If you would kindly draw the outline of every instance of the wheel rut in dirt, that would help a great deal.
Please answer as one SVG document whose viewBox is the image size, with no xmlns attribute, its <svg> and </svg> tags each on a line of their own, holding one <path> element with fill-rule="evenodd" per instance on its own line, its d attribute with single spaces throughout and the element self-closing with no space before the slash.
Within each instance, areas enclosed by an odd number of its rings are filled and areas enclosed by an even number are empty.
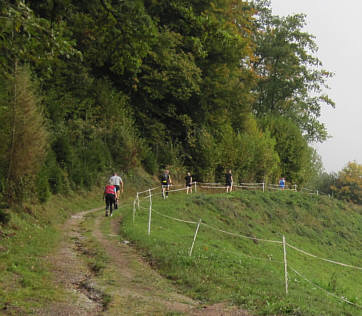
<svg viewBox="0 0 362 316">
<path fill-rule="evenodd" d="M 70 217 L 61 228 L 63 235 L 62 239 L 56 251 L 47 257 L 47 259 L 52 267 L 54 277 L 56 286 L 65 289 L 65 299 L 59 302 L 53 302 L 43 309 L 36 311 L 36 315 L 57 315 L 61 316 L 84 315 L 99 315 L 103 310 L 102 294 L 96 288 L 92 281 L 92 271 L 86 266 L 81 258 L 81 254 L 83 251 L 81 240 L 84 238 L 80 230 L 79 224 L 83 221 L 85 216 L 89 213 L 97 211 L 99 209 L 91 209 L 93 210 L 84 211 Z"/>
<path fill-rule="evenodd" d="M 110 263 L 114 268 L 121 281 L 120 287 L 117 295 L 121 293 L 128 298 L 132 297 L 139 301 L 140 305 L 144 304 L 144 309 L 133 310 L 132 314 L 153 315 L 165 315 L 168 313 L 179 313 L 187 315 L 232 316 L 251 316 L 246 311 L 229 306 L 225 303 L 221 303 L 208 306 L 203 305 L 196 301 L 179 293 L 171 284 L 150 267 L 132 247 L 122 241 L 120 231 L 122 218 L 117 216 L 111 218 L 97 217 L 93 228 L 92 233 L 110 258 Z M 102 232 L 101 225 L 105 223 L 102 221 L 108 221 L 108 234 Z"/>
<path fill-rule="evenodd" d="M 137 301 L 138 308 L 132 312 L 136 314 L 150 315 L 157 314 L 159 315 L 173 312 L 191 315 L 193 310 L 198 306 L 198 303 L 189 298 L 177 293 L 173 287 L 156 272 L 150 268 L 148 264 L 143 261 L 134 249 L 125 244 L 120 241 L 120 217 L 109 219 L 111 235 L 105 236 L 101 231 L 100 227 L 103 217 L 99 217 L 95 220 L 95 224 L 92 233 L 106 253 L 113 268 L 118 277 L 116 282 L 119 283 L 117 293 L 113 293 L 113 296 L 118 296 L 118 301 L 122 303 L 126 301 Z M 123 312 L 130 312 L 127 306 Z M 118 309 L 123 308 L 118 306 Z"/>
<path fill-rule="evenodd" d="M 196 301 L 177 292 L 176 288 L 167 280 L 161 276 L 139 255 L 135 249 L 122 241 L 120 232 L 121 218 L 119 214 L 113 217 L 104 217 L 103 208 L 81 212 L 72 216 L 61 228 L 63 235 L 60 245 L 54 253 L 47 258 L 52 267 L 56 284 L 65 290 L 65 299 L 60 302 L 54 302 L 46 308 L 37 311 L 36 315 L 57 315 L 61 316 L 90 315 L 170 315 L 175 314 L 179 315 L 240 316 L 251 316 L 247 312 L 231 307 L 226 303 L 221 303 L 209 306 L 205 306 Z M 103 270 L 99 274 L 91 268 L 85 259 L 95 255 L 90 243 L 91 238 L 104 253 L 106 257 Z"/>
</svg>

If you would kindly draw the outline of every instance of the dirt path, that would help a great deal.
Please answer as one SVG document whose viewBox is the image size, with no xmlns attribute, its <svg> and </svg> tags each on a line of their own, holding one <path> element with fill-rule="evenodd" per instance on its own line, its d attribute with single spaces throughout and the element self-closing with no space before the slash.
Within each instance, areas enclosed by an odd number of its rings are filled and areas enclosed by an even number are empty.
<svg viewBox="0 0 362 316">
<path fill-rule="evenodd" d="M 80 241 L 83 237 L 79 229 L 80 224 L 86 214 L 97 211 L 98 209 L 91 210 L 82 212 L 72 216 L 62 227 L 63 238 L 56 252 L 48 257 L 49 262 L 52 266 L 55 279 L 58 286 L 65 289 L 65 298 L 64 302 L 57 302 L 53 303 L 45 309 L 38 311 L 37 314 L 42 315 L 57 315 L 61 316 L 70 315 L 98 315 L 102 310 L 102 304 L 96 299 L 85 289 L 84 284 L 90 279 L 91 273 L 79 255 L 80 247 L 79 249 Z"/>
<path fill-rule="evenodd" d="M 140 300 L 148 304 L 152 301 L 152 306 L 156 303 L 157 309 L 160 309 L 169 313 L 180 313 L 188 315 L 207 315 L 212 316 L 220 315 L 251 316 L 242 310 L 229 309 L 223 304 L 217 304 L 210 306 L 203 306 L 199 303 L 189 298 L 177 293 L 175 289 L 146 263 L 139 256 L 132 248 L 121 242 L 118 242 L 120 234 L 120 218 L 111 220 L 110 223 L 112 233 L 107 237 L 102 234 L 99 228 L 102 218 L 97 218 L 93 234 L 100 242 L 106 251 L 111 257 L 119 274 L 122 275 L 127 285 L 127 290 L 131 291 L 131 295 L 135 295 Z M 131 285 L 134 280 L 142 280 L 135 286 Z M 113 240 L 108 237 L 115 237 Z M 146 315 L 149 315 L 150 309 Z"/>
<path fill-rule="evenodd" d="M 244 311 L 229 308 L 224 304 L 218 304 L 211 306 L 203 306 L 193 300 L 178 293 L 168 280 L 164 279 L 143 260 L 134 249 L 130 247 L 120 239 L 120 215 L 105 218 L 103 212 L 99 212 L 95 209 L 73 215 L 63 226 L 64 237 L 56 253 L 48 258 L 54 269 L 55 277 L 59 286 L 66 289 L 65 296 L 67 300 L 60 303 L 54 303 L 45 310 L 39 311 L 38 315 L 159 315 L 220 315 L 251 316 Z M 84 259 L 92 251 L 86 248 L 90 238 L 96 241 L 106 256 L 104 269 L 100 275 L 96 275 L 89 267 Z M 80 225 L 87 220 L 86 230 Z"/>
</svg>

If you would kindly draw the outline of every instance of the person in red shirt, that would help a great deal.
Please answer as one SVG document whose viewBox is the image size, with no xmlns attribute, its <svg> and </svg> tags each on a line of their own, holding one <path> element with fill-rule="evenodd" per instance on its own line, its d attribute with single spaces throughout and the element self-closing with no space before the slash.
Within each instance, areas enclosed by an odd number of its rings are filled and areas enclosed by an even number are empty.
<svg viewBox="0 0 362 316">
<path fill-rule="evenodd" d="M 104 199 L 106 203 L 105 216 L 108 216 L 108 209 L 110 212 L 110 216 L 112 216 L 113 210 L 113 205 L 115 204 L 116 200 L 116 188 L 113 184 L 112 186 L 111 182 L 105 186 L 105 188 L 103 198 Z"/>
</svg>

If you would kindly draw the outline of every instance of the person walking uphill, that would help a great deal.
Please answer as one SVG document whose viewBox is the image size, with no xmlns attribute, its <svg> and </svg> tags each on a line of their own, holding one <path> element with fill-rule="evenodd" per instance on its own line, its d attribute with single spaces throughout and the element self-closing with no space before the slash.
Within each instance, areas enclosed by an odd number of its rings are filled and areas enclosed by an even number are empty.
<svg viewBox="0 0 362 316">
<path fill-rule="evenodd" d="M 173 183 L 172 182 L 169 172 L 169 170 L 165 170 L 161 177 L 162 196 L 164 199 L 168 197 L 169 186 Z"/>
<path fill-rule="evenodd" d="M 109 180 L 110 184 L 114 185 L 116 189 L 115 205 L 115 209 L 119 208 L 118 207 L 118 202 L 120 195 L 120 190 L 123 194 L 124 187 L 123 182 L 121 177 L 117 175 L 114 171 L 113 176 L 111 176 Z"/>
<path fill-rule="evenodd" d="M 233 179 L 232 174 L 230 169 L 225 175 L 226 187 L 226 193 L 231 192 L 232 192 Z"/>
<path fill-rule="evenodd" d="M 110 212 L 110 216 L 112 216 L 113 210 L 113 204 L 115 204 L 116 200 L 116 191 L 117 193 L 115 186 L 109 180 L 109 184 L 106 185 L 105 188 L 103 196 L 103 200 L 104 199 L 106 203 L 105 216 L 108 216 L 108 209 Z"/>
<path fill-rule="evenodd" d="M 187 174 L 185 178 L 186 184 L 186 193 L 189 194 L 189 190 L 191 194 L 192 192 L 192 177 L 190 173 L 191 172 L 187 172 Z"/>
</svg>

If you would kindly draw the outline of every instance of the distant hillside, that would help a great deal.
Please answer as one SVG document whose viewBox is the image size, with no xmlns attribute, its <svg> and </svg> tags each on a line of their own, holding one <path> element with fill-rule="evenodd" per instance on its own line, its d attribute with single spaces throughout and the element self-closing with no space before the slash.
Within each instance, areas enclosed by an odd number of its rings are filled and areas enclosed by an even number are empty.
<svg viewBox="0 0 362 316">
<path fill-rule="evenodd" d="M 163 275 L 173 280 L 185 294 L 206 302 L 215 302 L 226 301 L 242 306 L 257 315 L 362 315 L 362 272 L 361 268 L 362 248 L 362 207 L 319 196 L 292 192 L 234 192 L 230 194 L 209 194 L 199 193 L 187 196 L 184 192 L 171 194 L 167 200 L 161 199 L 161 195 L 156 190 L 152 200 L 152 214 L 150 236 L 147 235 L 149 219 L 149 198 L 140 197 L 140 209 L 136 210 L 133 224 L 133 213 L 131 208 L 127 211 L 122 225 L 123 233 L 135 247 L 140 248 L 153 266 L 160 270 Z M 282 239 L 284 234 L 287 242 L 286 253 L 288 265 L 288 297 L 285 293 L 284 263 Z M 191 257 L 190 251 L 197 225 L 201 218 L 201 223 Z M 349 265 L 344 266 L 323 259 Z"/>
</svg>

